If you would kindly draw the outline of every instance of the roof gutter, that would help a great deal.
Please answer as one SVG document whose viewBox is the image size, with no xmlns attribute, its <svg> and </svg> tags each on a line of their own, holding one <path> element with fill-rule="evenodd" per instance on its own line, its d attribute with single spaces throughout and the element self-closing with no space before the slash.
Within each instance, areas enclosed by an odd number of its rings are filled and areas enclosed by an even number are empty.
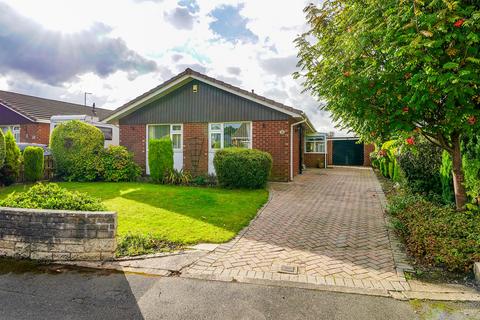
<svg viewBox="0 0 480 320">
<path fill-rule="evenodd" d="M 308 122 L 307 121 L 307 119 L 302 119 L 304 120 L 291 124 L 290 129 L 290 180 L 293 180 L 293 134 L 294 126 L 296 126 L 300 124 Z"/>
</svg>

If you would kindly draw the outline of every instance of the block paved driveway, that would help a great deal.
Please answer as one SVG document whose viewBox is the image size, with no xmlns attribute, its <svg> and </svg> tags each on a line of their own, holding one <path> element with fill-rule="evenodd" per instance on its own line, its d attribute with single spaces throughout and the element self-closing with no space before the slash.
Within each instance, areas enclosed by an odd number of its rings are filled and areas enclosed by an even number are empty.
<svg viewBox="0 0 480 320">
<path fill-rule="evenodd" d="M 381 187 L 371 168 L 336 167 L 332 169 L 310 169 L 290 183 L 272 183 L 270 187 L 271 191 L 271 200 L 253 222 L 232 241 L 221 246 L 186 270 L 187 275 L 201 275 L 237 279 L 248 278 L 302 282 L 315 284 L 402 291 L 410 289 L 402 272 L 396 271 L 392 250 L 380 200 Z M 294 267 L 296 275 L 282 272 L 282 266 Z"/>
</svg>

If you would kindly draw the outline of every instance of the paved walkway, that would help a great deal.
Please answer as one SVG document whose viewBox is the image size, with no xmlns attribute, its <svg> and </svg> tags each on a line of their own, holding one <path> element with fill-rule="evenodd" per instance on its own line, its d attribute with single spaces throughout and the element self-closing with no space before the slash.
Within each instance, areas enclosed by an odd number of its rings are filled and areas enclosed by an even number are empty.
<svg viewBox="0 0 480 320">
<path fill-rule="evenodd" d="M 186 276 L 223 279 L 257 279 L 301 282 L 316 285 L 331 285 L 366 289 L 399 291 L 410 290 L 402 271 L 395 267 L 394 254 L 386 225 L 382 207 L 383 194 L 379 182 L 370 168 L 360 168 L 336 167 L 332 169 L 309 170 L 290 183 L 275 183 L 271 185 L 272 199 L 250 226 L 229 243 L 220 246 L 210 254 L 201 259 L 186 270 Z"/>
</svg>

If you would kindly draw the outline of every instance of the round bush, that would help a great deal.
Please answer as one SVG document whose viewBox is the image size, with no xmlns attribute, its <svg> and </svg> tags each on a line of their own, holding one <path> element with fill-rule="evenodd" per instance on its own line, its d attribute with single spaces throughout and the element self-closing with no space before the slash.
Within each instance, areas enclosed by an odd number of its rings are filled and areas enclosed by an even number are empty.
<svg viewBox="0 0 480 320">
<path fill-rule="evenodd" d="M 5 137 L 5 159 L 3 167 L 0 170 L 0 182 L 6 185 L 10 185 L 17 181 L 19 174 L 21 162 L 21 155 L 20 150 L 17 145 L 14 137 L 11 131 L 8 131 Z"/>
<path fill-rule="evenodd" d="M 44 174 L 44 150 L 40 147 L 29 146 L 25 148 L 23 154 L 24 164 L 24 168 L 25 180 L 32 182 L 37 181 L 42 179 Z"/>
<path fill-rule="evenodd" d="M 234 188 L 250 188 L 252 189 L 265 187 L 272 167 L 272 158 L 269 153 L 253 149 L 229 148 L 216 151 L 214 159 L 214 164 L 219 184 L 225 187 Z"/>
<path fill-rule="evenodd" d="M 148 160 L 150 172 L 150 176 L 153 181 L 158 182 L 162 182 L 167 172 L 172 171 L 173 169 L 173 148 L 172 141 L 168 138 L 164 138 L 160 139 L 153 139 L 149 140 L 148 145 Z"/>
<path fill-rule="evenodd" d="M 80 121 L 73 120 L 58 125 L 52 132 L 50 142 L 50 148 L 54 159 L 55 167 L 55 171 L 58 178 L 69 181 L 92 181 L 97 180 L 99 175 L 100 155 L 104 147 L 104 135 L 98 128 Z"/>
<path fill-rule="evenodd" d="M 0 168 L 2 168 L 5 160 L 5 140 L 4 135 L 2 130 L 0 130 Z"/>
<path fill-rule="evenodd" d="M 11 194 L 5 199 L 0 201 L 0 206 L 8 207 L 25 208 L 50 209 L 84 211 L 104 211 L 106 209 L 99 199 L 93 198 L 86 194 L 67 190 L 53 183 L 46 184 L 38 183 L 26 191 L 19 193 L 15 192 Z"/>
<path fill-rule="evenodd" d="M 101 177 L 104 181 L 112 181 L 116 182 L 121 181 L 133 181 L 137 179 L 141 174 L 141 170 L 139 166 L 134 162 L 133 158 L 133 154 L 129 152 L 125 147 L 121 146 L 110 146 L 102 152 L 102 164 L 100 173 Z"/>
</svg>

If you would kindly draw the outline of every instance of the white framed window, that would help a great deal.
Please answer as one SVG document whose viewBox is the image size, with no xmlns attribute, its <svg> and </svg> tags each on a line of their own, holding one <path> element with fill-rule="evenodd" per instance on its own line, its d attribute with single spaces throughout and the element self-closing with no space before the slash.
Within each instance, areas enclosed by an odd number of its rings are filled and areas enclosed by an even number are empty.
<svg viewBox="0 0 480 320">
<path fill-rule="evenodd" d="M 14 136 L 16 143 L 20 143 L 20 126 L 18 125 L 15 125 L 11 126 L 1 126 L 0 128 L 3 132 L 4 134 L 8 132 L 10 130 Z"/>
<path fill-rule="evenodd" d="M 251 122 L 229 122 L 225 123 L 209 123 L 209 149 L 213 150 L 233 147 L 246 148 L 252 148 L 252 141 Z"/>
<path fill-rule="evenodd" d="M 183 150 L 183 124 L 161 124 L 159 125 L 148 125 L 148 140 L 155 139 L 159 139 L 164 138 L 169 136 L 172 141 L 174 151 L 175 150 Z"/>
<path fill-rule="evenodd" d="M 317 133 L 316 134 L 308 135 L 305 136 L 305 153 L 326 153 L 326 135 Z"/>
</svg>

